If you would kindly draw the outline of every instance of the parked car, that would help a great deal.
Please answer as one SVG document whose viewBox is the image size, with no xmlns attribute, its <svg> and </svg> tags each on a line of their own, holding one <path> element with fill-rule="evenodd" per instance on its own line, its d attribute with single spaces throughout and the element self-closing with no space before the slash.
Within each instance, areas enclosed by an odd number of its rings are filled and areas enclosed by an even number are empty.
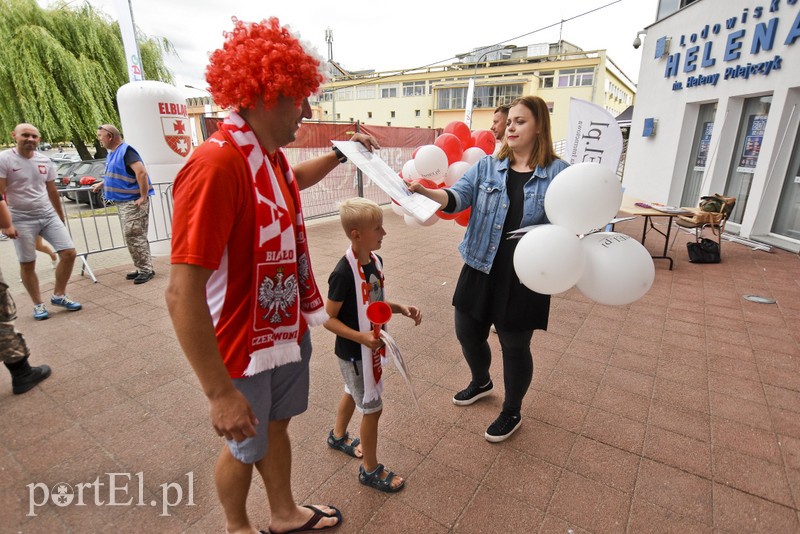
<svg viewBox="0 0 800 534">
<path fill-rule="evenodd" d="M 79 190 L 69 193 L 75 195 L 75 200 L 80 203 L 84 203 L 89 204 L 95 207 L 103 207 L 104 201 L 102 191 L 94 193 L 87 189 L 97 181 L 102 181 L 102 176 L 105 171 L 106 159 L 102 159 L 86 160 L 79 162 L 70 175 L 70 188 L 74 188 Z"/>
<path fill-rule="evenodd" d="M 52 145 L 50 143 L 42 141 L 43 142 L 40 142 L 38 146 L 38 150 L 43 151 L 51 150 L 52 149 Z"/>
<path fill-rule="evenodd" d="M 55 163 L 59 163 L 65 161 L 81 161 L 80 156 L 76 153 L 69 153 L 64 152 L 52 154 L 48 157 Z"/>
<path fill-rule="evenodd" d="M 56 181 L 55 179 L 56 186 L 59 190 L 68 188 L 70 184 L 70 179 L 74 170 L 81 162 L 63 161 L 56 164 Z M 65 197 L 71 200 L 75 200 L 74 196 L 70 193 L 65 193 Z"/>
</svg>

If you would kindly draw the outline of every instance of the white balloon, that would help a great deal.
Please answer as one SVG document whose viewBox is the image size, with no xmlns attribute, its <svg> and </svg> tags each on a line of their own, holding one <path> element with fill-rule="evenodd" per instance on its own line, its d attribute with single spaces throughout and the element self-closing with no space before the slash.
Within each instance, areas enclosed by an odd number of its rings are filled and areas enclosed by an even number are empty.
<svg viewBox="0 0 800 534">
<path fill-rule="evenodd" d="M 544 202 L 545 211 L 550 222 L 569 229 L 578 234 L 585 234 L 603 227 L 618 213 L 622 200 L 622 189 L 617 175 L 608 168 L 595 163 L 578 163 L 567 168 L 557 175 L 547 189 Z"/>
<path fill-rule="evenodd" d="M 446 174 L 445 181 L 446 186 L 451 186 L 456 183 L 471 166 L 472 165 L 468 163 L 463 161 L 459 161 L 453 163 L 449 166 Z"/>
<path fill-rule="evenodd" d="M 448 166 L 448 162 L 446 154 L 442 149 L 434 145 L 425 145 L 419 148 L 414 158 L 414 166 L 421 177 L 430 179 L 439 183 L 443 181 L 447 171 Z"/>
<path fill-rule="evenodd" d="M 417 180 L 422 177 L 417 170 L 414 163 L 413 159 L 406 162 L 403 166 L 402 171 L 402 175 L 405 180 Z"/>
<path fill-rule="evenodd" d="M 520 239 L 515 251 L 513 261 L 515 270 L 521 282 L 532 291 L 543 294 L 554 294 L 568 290 L 580 279 L 584 264 L 584 253 L 580 241 L 572 231 L 556 225 L 541 225 L 530 230 Z"/>
<path fill-rule="evenodd" d="M 470 166 L 476 163 L 482 158 L 486 156 L 486 153 L 481 149 L 477 147 L 470 147 L 464 151 L 461 160 L 470 164 Z"/>
<path fill-rule="evenodd" d="M 426 227 L 431 226 L 436 223 L 440 219 L 434 214 L 428 219 L 424 222 L 421 222 L 413 216 L 409 214 L 405 214 L 404 218 L 406 225 L 413 227 Z"/>
<path fill-rule="evenodd" d="M 585 253 L 586 263 L 583 274 L 577 284 L 578 289 L 587 297 L 601 304 L 612 305 L 623 305 L 632 303 L 645 295 L 652 285 L 655 277 L 655 270 L 652 257 L 645 247 L 637 240 L 626 235 L 612 232 L 603 232 L 587 235 L 581 241 Z"/>
</svg>

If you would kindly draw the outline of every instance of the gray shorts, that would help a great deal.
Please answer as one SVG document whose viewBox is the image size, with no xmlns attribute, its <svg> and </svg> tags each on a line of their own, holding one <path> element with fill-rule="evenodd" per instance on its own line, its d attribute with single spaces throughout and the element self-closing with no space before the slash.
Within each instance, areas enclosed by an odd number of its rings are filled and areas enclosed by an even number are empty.
<svg viewBox="0 0 800 534">
<path fill-rule="evenodd" d="M 363 401 L 364 395 L 363 365 L 362 360 L 348 361 L 337 357 L 342 375 L 345 382 L 345 392 L 352 396 L 358 410 L 364 414 L 369 414 L 378 412 L 382 410 L 382 400 L 380 397 L 365 404 Z"/>
<path fill-rule="evenodd" d="M 309 383 L 309 363 L 312 350 L 310 332 L 307 331 L 300 343 L 301 361 L 285 365 L 263 372 L 251 377 L 233 379 L 233 384 L 247 399 L 259 422 L 256 427 L 257 435 L 238 442 L 231 440 L 226 440 L 229 449 L 234 457 L 242 463 L 251 464 L 260 460 L 266 455 L 268 446 L 268 425 L 270 421 L 287 419 L 298 415 L 306 411 L 308 405 Z"/>
<path fill-rule="evenodd" d="M 38 212 L 34 214 L 12 211 L 13 224 L 18 233 L 18 237 L 13 240 L 19 263 L 28 263 L 36 260 L 35 239 L 40 234 L 58 252 L 75 248 L 67 229 L 53 209 L 42 212 Z"/>
</svg>

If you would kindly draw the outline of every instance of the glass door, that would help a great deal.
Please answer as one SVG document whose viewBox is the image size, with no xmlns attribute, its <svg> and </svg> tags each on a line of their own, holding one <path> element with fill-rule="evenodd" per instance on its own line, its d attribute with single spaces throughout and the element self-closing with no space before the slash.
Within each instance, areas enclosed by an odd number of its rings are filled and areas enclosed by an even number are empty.
<svg viewBox="0 0 800 534">
<path fill-rule="evenodd" d="M 702 183 L 708 163 L 710 144 L 717 104 L 711 103 L 700 105 L 690 159 L 686 175 L 680 206 L 693 207 L 698 205 Z"/>
<path fill-rule="evenodd" d="M 776 216 L 773 222 L 772 232 L 796 240 L 800 240 L 800 128 L 798 128 L 794 149 L 778 205 Z"/>
<path fill-rule="evenodd" d="M 727 196 L 736 197 L 736 204 L 729 221 L 739 224 L 742 220 L 760 151 L 762 141 L 767 122 L 772 96 L 767 96 L 745 99 L 743 112 L 738 131 L 733 159 L 730 166 L 730 170 L 724 193 Z"/>
</svg>

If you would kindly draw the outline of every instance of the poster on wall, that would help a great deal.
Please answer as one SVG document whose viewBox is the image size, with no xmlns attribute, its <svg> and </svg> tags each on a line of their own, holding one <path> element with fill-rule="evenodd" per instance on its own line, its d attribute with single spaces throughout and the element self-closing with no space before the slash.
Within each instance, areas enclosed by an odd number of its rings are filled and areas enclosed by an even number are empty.
<svg viewBox="0 0 800 534">
<path fill-rule="evenodd" d="M 737 172 L 752 174 L 755 172 L 755 168 L 760 152 L 767 120 L 767 115 L 750 115 L 749 120 L 742 148 L 742 151 Z"/>
<path fill-rule="evenodd" d="M 709 150 L 713 126 L 713 122 L 703 122 L 702 132 L 699 140 L 695 162 L 694 171 L 705 171 Z"/>
</svg>

